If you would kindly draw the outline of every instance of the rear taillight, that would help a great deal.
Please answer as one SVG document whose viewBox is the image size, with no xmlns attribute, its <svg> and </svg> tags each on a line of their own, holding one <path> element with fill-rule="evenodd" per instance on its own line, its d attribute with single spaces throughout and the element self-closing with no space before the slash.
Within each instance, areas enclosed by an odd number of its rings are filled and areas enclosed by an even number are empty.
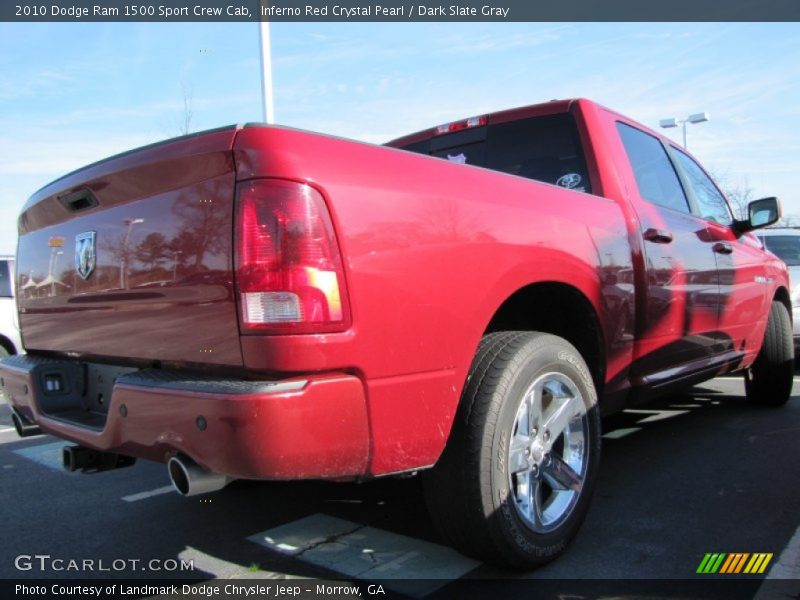
<svg viewBox="0 0 800 600">
<path fill-rule="evenodd" d="M 240 318 L 243 331 L 267 333 L 316 333 L 344 330 L 348 324 L 348 312 L 342 263 L 330 216 L 321 194 L 311 186 L 295 182 L 275 179 L 259 179 L 237 185 L 236 258 L 236 283 L 239 296 Z"/>
</svg>

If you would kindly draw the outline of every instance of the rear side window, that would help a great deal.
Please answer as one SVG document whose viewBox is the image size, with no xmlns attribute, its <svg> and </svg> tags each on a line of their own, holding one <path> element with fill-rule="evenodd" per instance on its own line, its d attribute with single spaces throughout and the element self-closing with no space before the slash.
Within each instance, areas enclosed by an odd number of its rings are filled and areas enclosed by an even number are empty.
<svg viewBox="0 0 800 600">
<path fill-rule="evenodd" d="M 714 183 L 696 162 L 681 150 L 673 146 L 674 153 L 687 177 L 698 206 L 702 218 L 725 225 L 730 225 L 733 219 L 725 199 Z"/>
<path fill-rule="evenodd" d="M 479 127 L 439 136 L 402 147 L 409 151 L 426 154 L 455 162 L 479 166 L 506 173 L 540 181 L 583 192 L 592 193 L 583 151 L 576 123 L 572 114 L 565 113 L 531 118 Z"/>
<path fill-rule="evenodd" d="M 672 164 L 661 142 L 655 137 L 618 121 L 617 127 L 635 176 L 641 197 L 648 201 L 661 206 L 686 213 L 690 212 L 688 201 Z"/>
<path fill-rule="evenodd" d="M 0 297 L 12 297 L 11 277 L 12 273 L 10 267 L 9 261 L 5 260 L 0 260 Z"/>
</svg>

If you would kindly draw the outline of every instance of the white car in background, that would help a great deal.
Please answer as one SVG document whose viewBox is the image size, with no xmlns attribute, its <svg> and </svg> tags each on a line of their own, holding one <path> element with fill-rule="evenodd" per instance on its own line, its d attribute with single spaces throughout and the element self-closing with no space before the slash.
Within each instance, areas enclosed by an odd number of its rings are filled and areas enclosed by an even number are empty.
<svg viewBox="0 0 800 600">
<path fill-rule="evenodd" d="M 797 355 L 800 348 L 800 229 L 790 228 L 775 228 L 759 230 L 757 235 L 768 249 L 786 263 L 790 277 L 794 343 Z"/>
<path fill-rule="evenodd" d="M 14 257 L 0 256 L 0 357 L 23 352 L 18 323 L 18 318 L 14 293 Z"/>
</svg>

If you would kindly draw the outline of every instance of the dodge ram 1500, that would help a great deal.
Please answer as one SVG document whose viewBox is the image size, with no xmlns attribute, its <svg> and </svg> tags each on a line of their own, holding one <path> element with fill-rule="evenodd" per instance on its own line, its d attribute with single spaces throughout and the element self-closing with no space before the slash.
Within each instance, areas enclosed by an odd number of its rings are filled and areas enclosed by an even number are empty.
<svg viewBox="0 0 800 600">
<path fill-rule="evenodd" d="M 786 267 L 749 232 L 780 218 L 776 198 L 753 201 L 746 219 L 735 220 L 723 195 L 696 160 L 675 142 L 588 100 L 546 103 L 457 121 L 377 146 L 274 126 L 229 127 L 179 138 L 116 156 L 64 176 L 32 195 L 21 211 L 16 274 L 19 316 L 26 355 L 2 359 L 0 374 L 19 434 L 46 432 L 77 444 L 63 449 L 66 468 L 91 472 L 127 466 L 137 458 L 165 462 L 176 489 L 187 495 L 217 490 L 233 479 L 363 479 L 420 472 L 431 513 L 444 539 L 466 554 L 511 567 L 529 568 L 557 557 L 580 527 L 599 471 L 602 414 L 726 373 L 742 373 L 750 402 L 780 406 L 790 397 L 793 356 L 791 306 Z M 57 271 L 53 248 L 74 248 L 74 263 Z"/>
</svg>

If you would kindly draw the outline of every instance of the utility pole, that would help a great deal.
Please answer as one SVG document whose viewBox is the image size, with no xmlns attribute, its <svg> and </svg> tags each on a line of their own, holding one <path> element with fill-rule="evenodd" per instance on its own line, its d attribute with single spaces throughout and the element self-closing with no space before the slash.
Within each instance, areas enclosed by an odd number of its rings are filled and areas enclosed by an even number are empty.
<svg viewBox="0 0 800 600">
<path fill-rule="evenodd" d="M 263 115 L 264 121 L 268 124 L 274 124 L 275 120 L 274 109 L 274 97 L 272 75 L 270 26 L 269 20 L 263 20 L 263 16 L 259 15 L 259 24 L 260 58 L 262 93 Z M 260 10 L 267 5 L 266 1 L 259 6 Z"/>
<path fill-rule="evenodd" d="M 120 271 L 120 289 L 127 289 L 128 282 L 127 281 L 129 257 L 129 244 L 131 232 L 133 225 L 144 223 L 144 219 L 139 218 L 135 219 L 127 218 L 122 222 L 127 226 L 126 236 L 125 234 L 121 256 Z"/>
</svg>

